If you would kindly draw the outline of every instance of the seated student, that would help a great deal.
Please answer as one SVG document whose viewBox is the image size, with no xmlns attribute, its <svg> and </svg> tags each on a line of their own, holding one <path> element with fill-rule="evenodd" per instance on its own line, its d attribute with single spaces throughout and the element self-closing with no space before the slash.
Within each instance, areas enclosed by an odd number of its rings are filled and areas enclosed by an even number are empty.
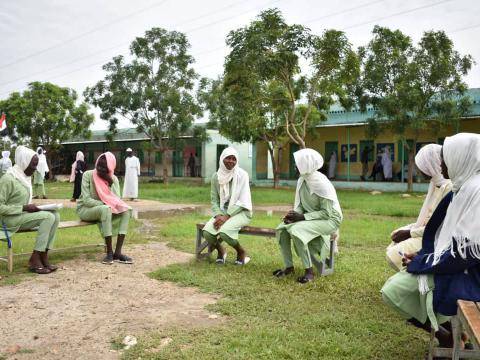
<svg viewBox="0 0 480 360">
<path fill-rule="evenodd" d="M 409 254 L 418 252 L 421 248 L 422 244 L 422 236 L 427 223 L 438 204 L 451 190 L 452 186 L 451 181 L 444 178 L 441 172 L 441 158 L 440 154 L 442 147 L 436 144 L 430 144 L 421 148 L 415 158 L 416 165 L 426 179 L 430 179 L 430 183 L 427 195 L 425 199 L 416 223 L 407 225 L 396 230 L 391 233 L 392 242 L 387 249 L 386 254 L 386 260 L 394 269 L 398 271 L 402 269 L 402 254 Z"/>
<path fill-rule="evenodd" d="M 48 258 L 48 250 L 52 249 L 59 221 L 59 214 L 55 211 L 41 211 L 36 205 L 32 204 L 32 192 L 31 177 L 36 169 L 39 159 L 34 151 L 24 146 L 18 146 L 15 152 L 15 165 L 7 170 L 6 174 L 0 179 L 0 220 L 2 228 L 0 231 L 0 237 L 3 238 L 9 237 L 19 230 L 25 230 L 38 227 L 37 237 L 34 250 L 29 260 L 29 267 L 30 271 L 40 274 L 47 274 L 57 270 L 57 266 L 50 264 Z"/>
<path fill-rule="evenodd" d="M 107 253 L 102 262 L 105 264 L 111 264 L 115 261 L 120 263 L 131 264 L 133 263 L 132 259 L 122 253 L 122 248 L 128 228 L 129 220 L 131 216 L 131 208 L 124 202 L 120 198 L 120 191 L 119 182 L 114 173 L 116 162 L 115 156 L 110 152 L 106 152 L 98 157 L 94 170 L 84 172 L 82 182 L 81 194 L 77 204 L 77 212 L 81 220 L 88 221 L 98 221 L 100 230 L 102 235 L 105 239 L 106 249 Z M 112 235 L 117 237 L 115 252 L 113 254 L 112 245 Z"/>
<path fill-rule="evenodd" d="M 224 149 L 220 157 L 219 168 L 217 172 L 212 175 L 211 182 L 211 199 L 213 216 L 204 227 L 203 234 L 209 245 L 217 250 L 216 264 L 225 264 L 227 253 L 221 242 L 224 241 L 235 249 L 237 253 L 235 265 L 245 265 L 250 261 L 250 257 L 248 257 L 245 250 L 238 241 L 238 235 L 241 228 L 250 222 L 252 214 L 252 205 L 248 173 L 238 166 L 238 153 L 234 148 L 229 147 Z"/>
<path fill-rule="evenodd" d="M 381 291 L 384 301 L 391 306 L 412 324 L 427 331 L 434 328 L 441 347 L 451 347 L 452 341 L 449 318 L 457 312 L 456 300 L 480 301 L 480 227 L 478 221 L 480 217 L 480 135 L 476 134 L 462 133 L 446 138 L 443 147 L 442 172 L 445 178 L 450 178 L 453 184 L 452 191 L 438 205 L 425 229 L 422 242 L 422 249 L 416 254 L 407 254 L 403 260 L 407 266 L 406 271 L 399 272 L 387 280 Z"/>
<path fill-rule="evenodd" d="M 323 158 L 318 152 L 312 149 L 303 149 L 294 153 L 295 164 L 300 174 L 297 184 L 294 209 L 286 214 L 283 221 L 277 228 L 277 236 L 286 269 L 273 271 L 274 276 L 281 277 L 294 273 L 291 245 L 293 239 L 296 254 L 300 257 L 306 273 L 296 280 L 302 284 L 313 280 L 314 276 L 310 253 L 320 254 L 321 261 L 325 259 L 328 254 L 330 245 L 330 235 L 338 230 L 343 217 L 335 189 L 326 176 L 317 171 L 323 164 Z"/>
</svg>

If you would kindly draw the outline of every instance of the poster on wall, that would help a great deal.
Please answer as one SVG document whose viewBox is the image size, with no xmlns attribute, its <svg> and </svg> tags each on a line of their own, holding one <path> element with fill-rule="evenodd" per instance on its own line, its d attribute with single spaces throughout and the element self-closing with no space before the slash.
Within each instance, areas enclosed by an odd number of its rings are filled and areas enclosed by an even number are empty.
<svg viewBox="0 0 480 360">
<path fill-rule="evenodd" d="M 390 154 L 392 162 L 394 161 L 394 144 L 392 143 L 377 143 L 377 150 L 376 152 L 377 156 L 382 155 L 386 148 L 390 153 Z"/>
<path fill-rule="evenodd" d="M 348 151 L 348 144 L 342 144 L 341 149 L 341 162 L 348 162 L 348 157 L 349 155 L 350 162 L 356 162 L 357 160 L 357 144 L 350 144 L 350 148 Z"/>
</svg>

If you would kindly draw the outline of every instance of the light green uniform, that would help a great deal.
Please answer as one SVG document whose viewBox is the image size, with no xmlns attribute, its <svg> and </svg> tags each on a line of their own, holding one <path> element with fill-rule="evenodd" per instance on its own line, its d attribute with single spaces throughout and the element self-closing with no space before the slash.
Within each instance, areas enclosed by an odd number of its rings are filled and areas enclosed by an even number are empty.
<svg viewBox="0 0 480 360">
<path fill-rule="evenodd" d="M 406 320 L 414 318 L 423 324 L 429 319 L 432 327 L 438 330 L 438 325 L 450 320 L 449 316 L 434 313 L 433 308 L 434 275 L 430 274 L 428 276 L 429 291 L 425 294 L 419 293 L 418 276 L 405 271 L 401 271 L 388 279 L 381 290 L 382 296 L 385 303 L 395 309 Z"/>
<path fill-rule="evenodd" d="M 47 249 L 51 249 L 55 240 L 56 232 L 60 218 L 58 212 L 54 211 L 42 211 L 31 213 L 23 211 L 23 206 L 28 204 L 29 196 L 28 190 L 16 179 L 11 174 L 6 174 L 0 180 L 0 221 L 5 225 L 10 236 L 19 230 L 26 230 L 38 227 L 36 242 L 34 250 L 43 252 Z M 3 227 L 0 230 L 0 238 L 5 239 L 6 237 Z"/>
<path fill-rule="evenodd" d="M 222 207 L 220 203 L 220 197 L 219 193 L 220 189 L 217 173 L 214 173 L 211 180 L 211 200 L 213 216 L 204 227 L 203 232 L 204 237 L 211 246 L 213 246 L 223 241 L 227 242 L 230 246 L 235 247 L 238 243 L 238 236 L 240 229 L 244 226 L 248 225 L 251 220 L 252 215 L 250 211 L 246 209 L 236 205 L 228 207 L 228 202 Z M 215 216 L 229 214 L 230 218 L 217 230 L 214 228 Z M 232 189 L 232 182 L 230 182 L 230 194 Z"/>
<path fill-rule="evenodd" d="M 81 195 L 77 202 L 77 213 L 82 221 L 97 221 L 103 237 L 111 236 L 115 236 L 119 234 L 127 234 L 129 221 L 131 214 L 131 209 L 119 214 L 112 214 L 111 208 L 100 200 L 97 194 L 93 178 L 93 170 L 84 172 L 82 180 Z M 120 197 L 120 190 L 118 178 L 113 175 L 113 183 L 110 190 L 117 196 Z"/>
<path fill-rule="evenodd" d="M 322 198 L 315 194 L 311 194 L 306 182 L 303 183 L 299 191 L 300 201 L 299 205 L 294 211 L 304 214 L 305 220 L 289 224 L 282 223 L 277 227 L 276 232 L 284 262 L 285 267 L 293 267 L 293 262 L 291 246 L 292 239 L 297 254 L 300 258 L 305 269 L 313 267 L 312 265 L 310 253 L 319 254 L 322 261 L 328 256 L 330 245 L 330 235 L 338 229 L 342 220 L 341 214 L 333 208 L 334 202 L 328 199 Z"/>
<path fill-rule="evenodd" d="M 41 175 L 41 173 L 35 170 L 33 176 L 33 196 L 36 196 L 43 197 L 47 194 L 45 194 L 44 181 L 44 176 Z"/>
</svg>

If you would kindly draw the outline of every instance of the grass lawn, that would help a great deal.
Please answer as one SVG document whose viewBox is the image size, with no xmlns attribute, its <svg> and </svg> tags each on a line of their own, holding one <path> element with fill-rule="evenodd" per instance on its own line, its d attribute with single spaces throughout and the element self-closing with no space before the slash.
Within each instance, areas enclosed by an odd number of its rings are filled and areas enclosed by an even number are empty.
<svg viewBox="0 0 480 360">
<path fill-rule="evenodd" d="M 313 283 L 303 286 L 295 283 L 293 278 L 277 280 L 272 277 L 270 272 L 282 266 L 277 243 L 272 239 L 242 236 L 241 240 L 254 260 L 244 268 L 235 267 L 232 263 L 234 251 L 230 249 L 228 265 L 221 267 L 205 260 L 193 261 L 186 265 L 173 265 L 150 274 L 154 279 L 171 281 L 186 286 L 198 287 L 202 291 L 221 294 L 223 299 L 209 308 L 227 317 L 227 323 L 218 327 L 205 329 L 162 329 L 139 339 L 139 344 L 124 355 L 125 359 L 348 359 L 421 359 L 427 349 L 428 335 L 406 325 L 398 315 L 384 305 L 379 292 L 384 282 L 394 272 L 385 264 L 384 253 L 390 231 L 401 225 L 414 221 L 414 217 L 397 217 L 371 215 L 360 210 L 346 210 L 342 229 L 342 237 L 334 275 L 317 279 Z M 194 223 L 206 219 L 199 212 L 180 217 L 159 219 L 162 239 L 179 250 L 193 252 Z M 279 221 L 280 214 L 273 215 L 257 214 L 252 222 L 253 226 L 276 226 Z M 387 206 L 405 212 L 404 202 L 411 200 L 398 197 Z M 354 194 L 352 204 L 370 203 L 370 194 Z M 160 353 L 152 353 L 166 336 L 174 340 Z M 297 261 L 297 269 L 302 268 Z"/>
<path fill-rule="evenodd" d="M 235 267 L 232 263 L 234 251 L 230 248 L 227 266 L 216 266 L 211 260 L 193 261 L 187 264 L 167 266 L 149 275 L 156 279 L 172 281 L 182 286 L 194 286 L 202 291 L 217 293 L 223 298 L 209 309 L 227 318 L 224 325 L 203 329 L 183 329 L 167 327 L 140 337 L 138 345 L 124 353 L 124 359 L 371 359 L 422 359 L 427 349 L 429 335 L 404 324 L 403 320 L 383 303 L 379 291 L 383 284 L 393 273 L 384 260 L 385 249 L 390 232 L 397 227 L 414 221 L 423 200 L 418 194 L 404 199 L 398 192 L 373 196 L 366 192 L 338 191 L 345 218 L 341 228 L 340 253 L 336 259 L 335 273 L 304 286 L 295 283 L 294 278 L 274 279 L 270 272 L 282 266 L 278 246 L 274 239 L 241 236 L 241 241 L 253 259 L 246 267 Z M 179 250 L 193 253 L 195 230 L 193 224 L 207 219 L 200 211 L 156 219 L 160 229 L 160 240 Z M 176 184 L 141 184 L 140 197 L 175 203 L 208 203 L 208 186 L 188 186 Z M 284 205 L 293 203 L 294 191 L 285 189 L 277 190 L 253 188 L 254 205 L 276 204 Z M 81 243 L 101 243 L 98 231 L 93 225 L 79 235 L 64 229 L 56 246 L 69 246 Z M 259 211 L 254 216 L 251 226 L 275 227 L 283 214 L 275 213 L 271 216 Z M 47 195 L 68 199 L 72 185 L 53 183 L 47 185 Z M 30 251 L 33 242 L 32 234 L 16 235 L 14 242 L 19 251 Z M 160 352 L 156 350 L 165 336 L 174 340 Z M 67 251 L 55 254 L 60 259 L 77 256 L 78 252 Z M 72 210 L 62 210 L 62 219 L 66 220 L 75 216 Z M 88 256 L 98 255 L 98 249 L 93 249 Z M 135 235 L 134 241 L 142 241 L 141 236 Z M 25 267 L 17 267 L 19 272 L 25 272 Z"/>
</svg>

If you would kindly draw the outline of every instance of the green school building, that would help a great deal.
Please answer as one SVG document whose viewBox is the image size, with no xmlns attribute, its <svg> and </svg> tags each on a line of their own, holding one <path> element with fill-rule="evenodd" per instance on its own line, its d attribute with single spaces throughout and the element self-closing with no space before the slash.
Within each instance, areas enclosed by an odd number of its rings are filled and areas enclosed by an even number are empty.
<svg viewBox="0 0 480 360">
<path fill-rule="evenodd" d="M 331 153 L 335 151 L 337 155 L 336 180 L 336 187 L 375 189 L 392 189 L 403 190 L 404 186 L 396 186 L 392 183 L 376 184 L 355 184 L 350 182 L 358 182 L 362 173 L 361 153 L 366 146 L 373 150 L 369 155 L 369 176 L 377 154 L 382 153 L 386 145 L 390 148 L 392 155 L 394 180 L 399 182 L 407 176 L 403 171 L 404 165 L 408 160 L 407 148 L 396 137 L 393 133 L 386 132 L 374 139 L 366 138 L 366 126 L 368 119 L 374 115 L 375 111 L 371 106 L 364 114 L 358 110 L 347 111 L 339 106 L 333 106 L 327 114 L 327 120 L 323 122 L 307 135 L 306 141 L 307 147 L 312 148 L 320 152 L 325 160 L 325 165 L 322 171 L 326 171 Z M 442 144 L 445 137 L 460 132 L 480 133 L 480 89 L 469 89 L 468 94 L 472 100 L 472 104 L 469 114 L 461 119 L 457 128 L 449 127 L 436 134 L 433 128 L 425 130 L 418 140 L 416 147 L 417 152 L 424 144 L 435 143 Z M 256 165 L 253 174 L 255 184 L 264 186 L 271 185 L 273 178 L 273 173 L 267 143 L 263 142 L 256 142 L 254 150 L 254 161 Z M 280 153 L 280 185 L 293 185 L 296 175 L 293 153 L 298 150 L 298 145 L 290 142 Z M 417 186 L 419 190 L 423 190 L 424 186 Z M 417 181 L 422 181 L 419 176 Z"/>
</svg>

